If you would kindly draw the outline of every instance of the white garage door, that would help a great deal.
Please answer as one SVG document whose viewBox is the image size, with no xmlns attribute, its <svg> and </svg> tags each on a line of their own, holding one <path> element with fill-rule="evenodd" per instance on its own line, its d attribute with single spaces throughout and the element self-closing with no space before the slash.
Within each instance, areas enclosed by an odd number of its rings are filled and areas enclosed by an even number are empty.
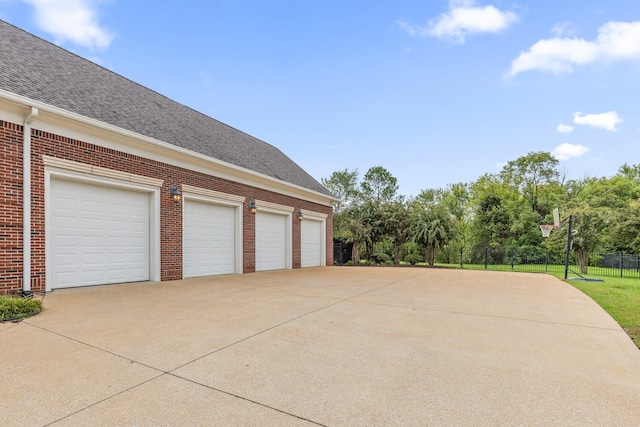
<svg viewBox="0 0 640 427">
<path fill-rule="evenodd" d="M 286 240 L 287 236 L 286 229 L 289 216 L 263 212 L 257 212 L 255 217 L 256 227 L 256 271 L 261 271 L 282 269 L 286 269 L 286 255 L 287 247 Z"/>
<path fill-rule="evenodd" d="M 150 234 L 150 197 L 147 193 L 74 181 L 52 179 L 50 193 L 51 206 L 50 221 L 51 229 L 47 236 L 50 241 L 50 258 L 46 262 L 51 263 L 52 281 L 51 288 L 59 288 L 149 280 L 150 270 Z"/>
<path fill-rule="evenodd" d="M 184 277 L 194 277 L 235 273 L 235 208 L 233 207 L 185 199 L 183 222 L 184 226 L 183 247 L 183 257 Z"/>
<path fill-rule="evenodd" d="M 304 219 L 301 223 L 301 267 L 307 267 L 318 266 L 322 265 L 322 252 L 324 249 L 322 243 L 323 230 L 322 229 L 322 221 Z"/>
</svg>

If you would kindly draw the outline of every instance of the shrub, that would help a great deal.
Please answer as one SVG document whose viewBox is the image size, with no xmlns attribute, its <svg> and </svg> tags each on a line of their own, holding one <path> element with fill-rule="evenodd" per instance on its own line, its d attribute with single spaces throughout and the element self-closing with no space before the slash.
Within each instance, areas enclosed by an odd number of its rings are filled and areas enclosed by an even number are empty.
<svg viewBox="0 0 640 427">
<path fill-rule="evenodd" d="M 0 296 L 0 321 L 19 319 L 25 317 L 39 313 L 42 308 L 42 304 L 41 300 L 29 297 L 30 298 L 18 298 L 7 296 Z"/>
<path fill-rule="evenodd" d="M 411 264 L 409 265 L 414 265 L 420 262 L 423 262 L 423 257 L 418 254 L 407 254 L 404 258 L 404 260 L 405 262 Z"/>
<path fill-rule="evenodd" d="M 374 263 L 379 264 L 384 264 L 391 260 L 390 256 L 383 252 L 379 252 L 372 254 L 370 262 Z"/>
</svg>

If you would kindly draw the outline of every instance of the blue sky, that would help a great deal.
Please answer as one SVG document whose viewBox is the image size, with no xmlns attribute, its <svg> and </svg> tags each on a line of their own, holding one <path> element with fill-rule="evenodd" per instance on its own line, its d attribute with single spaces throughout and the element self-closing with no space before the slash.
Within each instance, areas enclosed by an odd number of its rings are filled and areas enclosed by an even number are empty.
<svg viewBox="0 0 640 427">
<path fill-rule="evenodd" d="M 303 1 L 299 0 L 250 1 L 246 0 L 147 1 L 99 0 L 0 0 L 0 18 L 110 69 L 115 72 L 278 147 L 318 180 L 340 169 L 359 169 L 361 177 L 370 166 L 382 165 L 398 178 L 401 195 L 416 195 L 421 189 L 442 187 L 449 183 L 473 181 L 483 174 L 498 172 L 503 163 L 534 151 L 552 151 L 569 178 L 612 176 L 623 163 L 640 164 L 640 2 L 625 0 L 406 0 L 367 2 L 348 0 Z"/>
</svg>

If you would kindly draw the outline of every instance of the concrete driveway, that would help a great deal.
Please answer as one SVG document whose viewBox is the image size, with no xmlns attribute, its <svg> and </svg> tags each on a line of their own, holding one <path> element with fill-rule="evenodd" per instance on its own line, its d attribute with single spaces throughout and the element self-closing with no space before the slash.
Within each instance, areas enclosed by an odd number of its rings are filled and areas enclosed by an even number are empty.
<svg viewBox="0 0 640 427">
<path fill-rule="evenodd" d="M 336 268 L 332 267 L 153 283 L 144 283 L 61 290 L 46 295 L 43 313 L 17 324 L 0 323 L 0 423 L 4 426 L 94 426 L 101 425 L 298 426 L 553 425 L 640 426 L 640 352 L 618 325 L 594 302 L 574 288 L 548 275 L 411 268 Z"/>
</svg>

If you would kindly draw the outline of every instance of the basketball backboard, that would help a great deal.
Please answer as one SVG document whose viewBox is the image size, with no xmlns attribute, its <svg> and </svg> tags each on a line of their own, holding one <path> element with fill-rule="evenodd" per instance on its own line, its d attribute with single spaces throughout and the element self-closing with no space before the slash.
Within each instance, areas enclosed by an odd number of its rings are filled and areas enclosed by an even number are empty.
<svg viewBox="0 0 640 427">
<path fill-rule="evenodd" d="M 560 226 L 560 219 L 559 210 L 560 209 L 556 208 L 553 210 L 553 214 L 554 224 L 556 228 L 559 228 Z"/>
</svg>

